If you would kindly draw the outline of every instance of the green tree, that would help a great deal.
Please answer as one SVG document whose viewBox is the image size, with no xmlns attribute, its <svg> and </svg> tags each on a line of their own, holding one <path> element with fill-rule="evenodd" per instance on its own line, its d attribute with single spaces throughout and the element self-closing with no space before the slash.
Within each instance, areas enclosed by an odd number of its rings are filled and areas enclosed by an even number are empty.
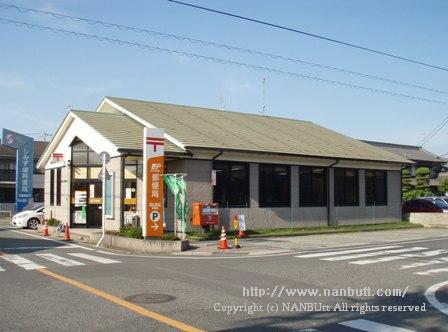
<svg viewBox="0 0 448 332">
<path fill-rule="evenodd" d="M 441 195 L 447 195 L 448 191 L 448 177 L 444 177 L 440 182 L 438 188 L 440 196 Z"/>
<path fill-rule="evenodd" d="M 430 173 L 430 171 L 428 167 L 419 167 L 416 171 L 416 182 L 415 189 L 423 191 L 423 192 L 428 191 L 430 192 L 429 187 L 430 181 L 429 177 Z"/>
<path fill-rule="evenodd" d="M 410 172 L 408 168 L 404 168 L 402 172 L 402 185 L 403 195 L 407 194 L 408 193 L 414 189 L 414 188 L 411 182 Z"/>
<path fill-rule="evenodd" d="M 429 177 L 430 173 L 429 168 L 425 167 L 421 167 L 416 170 L 416 175 L 415 186 L 412 184 L 409 169 L 404 169 L 402 172 L 403 197 L 402 197 L 404 201 L 421 197 L 427 196 L 431 196 L 432 194 L 429 187 L 430 181 Z"/>
</svg>

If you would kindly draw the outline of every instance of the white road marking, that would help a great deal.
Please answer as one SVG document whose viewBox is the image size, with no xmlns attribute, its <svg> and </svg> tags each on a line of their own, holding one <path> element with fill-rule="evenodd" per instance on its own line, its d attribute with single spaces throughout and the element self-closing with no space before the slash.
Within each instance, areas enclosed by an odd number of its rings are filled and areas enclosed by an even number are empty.
<svg viewBox="0 0 448 332">
<path fill-rule="evenodd" d="M 349 262 L 351 264 L 363 265 L 370 264 L 385 262 L 403 259 L 406 259 L 406 257 L 400 256 L 385 256 L 387 257 L 383 257 L 377 258 L 364 260 Z"/>
<path fill-rule="evenodd" d="M 416 258 L 423 257 L 430 257 L 437 256 L 443 254 L 448 253 L 448 250 L 446 249 L 437 249 L 439 250 L 434 250 L 418 253 L 408 254 L 404 254 L 401 256 L 410 257 L 418 257 Z"/>
<path fill-rule="evenodd" d="M 407 269 L 414 268 L 431 265 L 439 264 L 448 263 L 448 257 L 441 257 L 441 258 L 434 260 L 427 261 L 423 262 L 418 262 L 406 265 L 402 265 L 399 269 Z"/>
<path fill-rule="evenodd" d="M 38 246 L 20 247 L 16 247 L 0 248 L 0 251 L 5 250 L 5 251 L 22 250 L 26 250 L 45 249 L 73 249 L 73 246 L 67 245 L 63 245 L 65 246 Z"/>
<path fill-rule="evenodd" d="M 333 261 L 337 261 L 353 259 L 361 258 L 366 257 L 378 256 L 406 252 L 415 251 L 428 249 L 429 248 L 421 247 L 410 247 L 412 248 L 407 248 L 391 250 L 385 250 L 366 253 L 352 255 L 338 256 L 336 257 L 322 258 L 322 260 Z"/>
<path fill-rule="evenodd" d="M 438 301 L 435 295 L 438 290 L 443 287 L 447 285 L 448 285 L 448 281 L 445 281 L 440 283 L 433 285 L 426 290 L 425 295 L 426 298 L 430 304 L 440 311 L 446 315 L 448 315 L 448 306 L 446 303 L 442 303 Z"/>
<path fill-rule="evenodd" d="M 363 331 L 372 332 L 413 332 L 412 330 L 396 327 L 389 325 L 375 322 L 363 319 L 355 319 L 357 320 L 352 320 L 338 323 L 341 325 L 347 326 L 353 328 Z"/>
<path fill-rule="evenodd" d="M 68 266 L 76 266 L 85 265 L 84 263 L 66 258 L 53 254 L 37 254 L 35 255 L 43 258 L 61 265 Z"/>
<path fill-rule="evenodd" d="M 105 264 L 120 263 L 122 263 L 119 261 L 110 259 L 98 256 L 91 255 L 82 253 L 68 253 L 68 255 L 69 255 L 85 259 L 101 263 Z"/>
<path fill-rule="evenodd" d="M 9 230 L 9 231 L 17 233 L 22 234 L 29 236 L 38 238 L 42 240 L 45 240 L 54 242 L 69 246 L 73 248 L 78 248 L 92 251 L 95 250 L 95 249 L 82 246 L 74 244 L 67 244 L 66 242 L 53 239 L 47 237 L 39 236 L 41 235 L 32 234 L 27 232 L 9 229 L 4 227 L 0 227 L 1 228 Z"/>
<path fill-rule="evenodd" d="M 427 275 L 436 274 L 444 272 L 448 272 L 448 268 L 442 268 L 438 269 L 433 269 L 425 271 L 419 272 L 414 272 L 414 274 L 419 275 Z"/>
<path fill-rule="evenodd" d="M 30 270 L 44 268 L 46 267 L 42 266 L 41 266 L 33 262 L 18 255 L 10 255 L 5 254 L 1 255 L 1 257 L 6 260 L 23 268 L 26 270 Z"/>
<path fill-rule="evenodd" d="M 344 250 L 325 252 L 315 253 L 311 254 L 307 254 L 295 256 L 293 257 L 304 258 L 325 257 L 330 256 L 334 256 L 343 254 L 347 254 L 365 252 L 378 250 L 385 249 L 389 249 L 403 247 L 401 246 L 395 245 L 393 246 L 388 246 L 364 248 L 358 249 Z"/>
<path fill-rule="evenodd" d="M 374 259 L 369 260 L 365 260 L 350 262 L 352 264 L 363 265 L 377 263 L 385 262 L 410 258 L 415 257 L 419 258 L 428 257 L 440 254 L 441 250 L 434 250 L 432 251 L 428 251 L 419 253 L 409 254 L 404 254 L 395 256 L 391 256 Z M 399 269 L 411 268 L 428 265 L 435 264 L 429 262 L 434 262 L 433 260 L 428 262 L 419 262 L 407 265 L 402 265 Z M 439 263 L 443 263 L 447 261 L 442 261 Z"/>
</svg>

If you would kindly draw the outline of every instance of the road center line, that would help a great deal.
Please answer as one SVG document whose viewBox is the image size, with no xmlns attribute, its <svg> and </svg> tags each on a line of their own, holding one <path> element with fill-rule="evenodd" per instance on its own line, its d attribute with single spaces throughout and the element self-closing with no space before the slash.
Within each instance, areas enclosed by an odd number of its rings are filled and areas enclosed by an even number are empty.
<svg viewBox="0 0 448 332">
<path fill-rule="evenodd" d="M 158 321 L 173 327 L 182 331 L 195 332 L 201 332 L 204 331 L 194 327 L 182 322 L 172 319 L 168 317 L 144 308 L 110 294 L 87 285 L 75 280 L 71 279 L 50 271 L 43 269 L 36 270 L 48 276 L 93 294 L 98 296 L 111 302 L 126 308 L 139 314 Z"/>
</svg>

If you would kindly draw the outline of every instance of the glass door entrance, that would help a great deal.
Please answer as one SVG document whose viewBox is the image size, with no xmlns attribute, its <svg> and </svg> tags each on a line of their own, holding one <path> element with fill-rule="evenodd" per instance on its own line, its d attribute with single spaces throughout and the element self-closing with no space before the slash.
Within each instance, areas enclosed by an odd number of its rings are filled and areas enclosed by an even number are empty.
<svg viewBox="0 0 448 332">
<path fill-rule="evenodd" d="M 72 144 L 72 163 L 71 172 L 72 176 L 71 204 L 71 226 L 77 227 L 99 228 L 102 224 L 102 200 L 103 198 L 101 176 L 101 161 L 98 155 L 84 143 L 79 140 L 75 140 Z"/>
<path fill-rule="evenodd" d="M 75 182 L 73 186 L 72 205 L 72 218 L 71 223 L 73 227 L 99 228 L 102 224 L 102 186 L 101 182 Z"/>
</svg>

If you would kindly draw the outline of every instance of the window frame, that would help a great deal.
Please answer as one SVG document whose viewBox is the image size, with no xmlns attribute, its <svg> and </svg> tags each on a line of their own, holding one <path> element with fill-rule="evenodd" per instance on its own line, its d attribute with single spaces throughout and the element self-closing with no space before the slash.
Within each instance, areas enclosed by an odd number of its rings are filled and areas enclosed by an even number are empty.
<svg viewBox="0 0 448 332">
<path fill-rule="evenodd" d="M 319 166 L 299 166 L 299 194 L 299 207 L 326 207 L 328 204 L 328 168 Z M 312 191 L 310 196 L 313 197 L 313 188 L 314 190 L 313 181 L 313 169 L 323 169 L 323 203 L 304 203 L 302 200 L 302 195 L 303 191 L 302 189 L 304 186 L 302 182 L 302 170 L 309 170 L 310 172 L 309 174 L 311 177 L 310 187 Z"/>
<path fill-rule="evenodd" d="M 229 184 L 224 188 L 226 200 L 227 201 L 225 205 L 220 204 L 216 198 L 217 193 L 216 191 L 217 185 L 213 185 L 213 202 L 218 203 L 220 208 L 235 208 L 250 207 L 250 164 L 245 162 L 232 161 L 218 160 L 214 160 L 212 164 L 212 170 L 218 170 L 218 164 L 224 165 L 228 168 L 227 177 L 229 180 Z M 228 198 L 233 190 L 230 179 L 232 178 L 232 167 L 237 165 L 238 166 L 243 166 L 245 170 L 246 174 L 246 180 L 243 185 L 246 193 L 245 198 L 245 204 L 238 204 L 230 203 Z"/>
<path fill-rule="evenodd" d="M 56 206 L 61 206 L 61 198 L 62 174 L 62 170 L 61 168 L 57 168 L 56 171 Z"/>
<path fill-rule="evenodd" d="M 366 206 L 387 206 L 388 204 L 388 172 L 385 170 L 372 170 L 368 169 L 370 170 L 365 170 L 365 202 Z M 384 178 L 383 183 L 385 191 L 384 195 L 385 197 L 385 201 L 378 203 L 376 202 L 377 190 L 377 176 L 379 172 L 384 173 Z M 367 177 L 368 179 L 367 173 L 369 172 L 373 172 L 374 174 L 373 178 L 374 190 L 373 197 L 374 195 L 374 201 L 372 202 L 368 201 L 368 196 L 369 198 L 368 192 L 369 188 L 367 182 Z"/>
<path fill-rule="evenodd" d="M 51 169 L 50 172 L 50 193 L 49 191 L 50 199 L 50 206 L 54 206 L 54 190 L 55 180 L 54 169 Z"/>
<path fill-rule="evenodd" d="M 352 207 L 356 207 L 360 206 L 360 191 L 359 186 L 360 188 L 359 173 L 359 169 L 351 168 L 334 168 L 333 177 L 333 186 L 334 202 L 334 206 Z M 356 172 L 356 199 L 355 203 L 349 202 L 348 203 L 346 197 L 347 175 L 347 171 L 352 171 Z M 337 198 L 338 191 L 336 185 L 336 173 L 340 171 L 344 171 L 343 178 L 343 189 L 342 191 L 344 196 L 343 198 L 343 202 L 340 202 Z"/>
<path fill-rule="evenodd" d="M 260 163 L 258 166 L 258 191 L 259 197 L 258 195 L 259 208 L 290 208 L 292 203 L 291 196 L 291 165 L 279 164 L 273 164 Z M 272 174 L 274 174 L 275 167 L 285 167 L 287 172 L 287 181 L 288 203 L 282 203 L 274 204 L 263 201 L 263 197 L 264 191 L 262 187 L 262 173 L 261 169 L 264 167 L 269 167 L 273 169 Z"/>
</svg>

